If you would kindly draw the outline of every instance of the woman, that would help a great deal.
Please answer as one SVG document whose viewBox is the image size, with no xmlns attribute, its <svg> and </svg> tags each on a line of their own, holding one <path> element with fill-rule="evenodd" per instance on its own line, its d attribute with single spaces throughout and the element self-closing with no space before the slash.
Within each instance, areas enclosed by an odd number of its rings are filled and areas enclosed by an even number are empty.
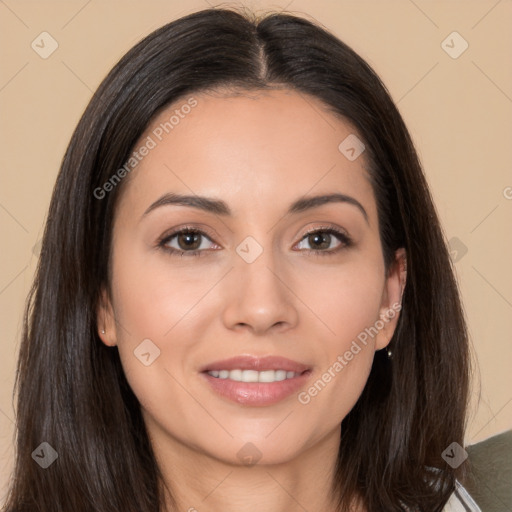
<svg viewBox="0 0 512 512">
<path fill-rule="evenodd" d="M 428 188 L 407 129 L 379 78 L 353 50 L 314 23 L 292 15 L 274 14 L 259 19 L 230 10 L 206 9 L 161 27 L 130 50 L 104 79 L 81 118 L 65 155 L 51 202 L 36 279 L 28 302 L 17 376 L 18 426 L 16 466 L 6 511 L 49 511 L 302 510 L 365 511 L 478 509 L 460 483 L 465 477 L 463 441 L 470 371 L 466 327 L 449 256 Z"/>
</svg>

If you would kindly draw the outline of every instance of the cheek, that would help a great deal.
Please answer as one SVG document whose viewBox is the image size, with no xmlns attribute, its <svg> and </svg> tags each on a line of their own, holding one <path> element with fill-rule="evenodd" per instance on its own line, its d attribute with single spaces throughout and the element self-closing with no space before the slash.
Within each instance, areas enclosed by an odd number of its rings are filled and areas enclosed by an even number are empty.
<svg viewBox="0 0 512 512">
<path fill-rule="evenodd" d="M 128 331 L 133 339 L 153 338 L 162 342 L 172 337 L 172 330 L 184 320 L 191 321 L 197 314 L 199 303 L 217 281 L 214 273 L 206 271 L 208 266 L 198 265 L 193 273 L 189 271 L 183 271 L 185 264 L 181 262 L 179 257 L 166 256 L 165 254 L 129 254 L 122 256 L 122 248 L 120 244 L 119 257 L 114 258 L 114 274 L 116 318 L 125 328 L 121 333 L 123 340 Z"/>
<path fill-rule="evenodd" d="M 208 320 L 205 307 L 209 304 L 207 294 L 221 277 L 212 272 L 206 272 L 207 266 L 196 265 L 194 272 L 183 272 L 185 263 L 180 263 L 180 257 L 168 262 L 166 255 L 148 256 L 127 251 L 125 246 L 120 242 L 114 255 L 113 266 L 114 301 L 116 318 L 117 345 L 124 372 L 132 390 L 144 408 L 161 414 L 162 403 L 173 401 L 180 403 L 180 410 L 186 410 L 190 404 L 185 393 L 182 401 L 179 382 L 184 382 L 188 369 L 187 362 L 197 349 L 199 334 L 206 332 Z"/>
<path fill-rule="evenodd" d="M 384 284 L 383 272 L 378 264 L 361 264 L 348 265 L 322 272 L 310 273 L 308 279 L 303 281 L 303 295 L 307 293 L 307 304 L 316 315 L 327 326 L 331 336 L 327 336 L 329 349 L 331 351 L 341 350 L 367 328 L 373 325 L 379 318 L 379 312 L 381 304 Z"/>
<path fill-rule="evenodd" d="M 375 325 L 378 320 L 384 282 L 379 265 L 361 267 L 354 265 L 347 271 L 329 272 L 329 279 L 317 277 L 316 285 L 308 295 L 308 305 L 315 314 L 329 329 L 321 327 L 324 333 L 319 341 L 321 356 L 315 379 L 299 398 L 299 402 L 320 417 L 326 418 L 327 424 L 333 427 L 341 422 L 355 404 L 363 390 L 370 372 L 374 356 L 374 344 L 373 337 Z"/>
</svg>

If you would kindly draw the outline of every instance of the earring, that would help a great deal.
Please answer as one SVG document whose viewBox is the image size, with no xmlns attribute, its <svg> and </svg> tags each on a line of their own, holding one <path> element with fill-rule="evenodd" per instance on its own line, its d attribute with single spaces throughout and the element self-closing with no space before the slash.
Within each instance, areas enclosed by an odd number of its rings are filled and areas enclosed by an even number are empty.
<svg viewBox="0 0 512 512">
<path fill-rule="evenodd" d="M 105 334 L 105 330 L 102 330 L 101 333 L 104 334 Z"/>
<path fill-rule="evenodd" d="M 388 359 L 392 359 L 392 352 L 388 347 L 387 352 Z"/>
</svg>

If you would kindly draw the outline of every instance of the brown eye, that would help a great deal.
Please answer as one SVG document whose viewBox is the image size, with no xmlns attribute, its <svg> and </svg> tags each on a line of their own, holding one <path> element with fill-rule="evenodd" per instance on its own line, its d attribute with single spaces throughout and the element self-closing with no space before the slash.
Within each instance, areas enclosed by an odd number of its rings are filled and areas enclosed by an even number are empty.
<svg viewBox="0 0 512 512">
<path fill-rule="evenodd" d="M 348 235 L 331 227 L 329 228 L 321 228 L 306 234 L 298 245 L 299 249 L 306 249 L 306 252 L 310 252 L 318 254 L 327 255 L 334 254 L 343 249 L 352 245 L 352 241 Z M 304 242 L 310 247 L 303 247 Z"/>
<path fill-rule="evenodd" d="M 197 232 L 181 232 L 176 237 L 178 244 L 179 248 L 183 250 L 195 250 L 199 248 L 201 244 L 201 239 L 202 235 Z"/>
<path fill-rule="evenodd" d="M 312 234 L 308 235 L 308 241 L 311 247 L 316 250 L 319 249 L 328 249 L 331 243 L 331 235 L 327 233 L 323 232 L 317 232 Z"/>
<path fill-rule="evenodd" d="M 184 228 L 164 237 L 158 244 L 163 250 L 175 255 L 198 256 L 204 253 L 211 252 L 206 249 L 212 249 L 211 245 L 215 245 L 211 240 L 209 236 L 200 230 L 188 228 Z"/>
</svg>

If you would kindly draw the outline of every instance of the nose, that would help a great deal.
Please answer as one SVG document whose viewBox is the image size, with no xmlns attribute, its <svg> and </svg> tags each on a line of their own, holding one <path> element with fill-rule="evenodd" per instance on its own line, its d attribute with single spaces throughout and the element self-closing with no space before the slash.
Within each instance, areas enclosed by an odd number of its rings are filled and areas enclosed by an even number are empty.
<svg viewBox="0 0 512 512">
<path fill-rule="evenodd" d="M 298 298 L 293 293 L 293 286 L 290 273 L 277 268 L 271 250 L 265 250 L 253 263 L 248 263 L 236 255 L 235 268 L 230 272 L 229 281 L 226 285 L 225 306 L 223 310 L 223 322 L 227 328 L 236 330 L 247 329 L 256 335 L 263 335 L 271 332 L 282 332 L 296 326 L 299 317 L 297 307 Z"/>
</svg>

